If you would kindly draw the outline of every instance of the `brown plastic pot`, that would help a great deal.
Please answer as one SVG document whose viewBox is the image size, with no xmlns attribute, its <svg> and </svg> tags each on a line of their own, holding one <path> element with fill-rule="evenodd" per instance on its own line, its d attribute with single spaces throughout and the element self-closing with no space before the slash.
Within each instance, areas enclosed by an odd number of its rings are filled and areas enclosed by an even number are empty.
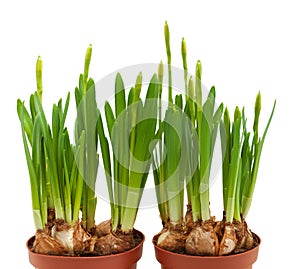
<svg viewBox="0 0 300 269">
<path fill-rule="evenodd" d="M 32 265 L 37 269 L 112 269 L 116 268 L 121 269 L 136 269 L 137 261 L 141 258 L 143 245 L 145 239 L 144 235 L 140 231 L 135 231 L 141 236 L 142 240 L 136 247 L 128 251 L 122 253 L 104 256 L 80 257 L 61 256 L 57 256 L 38 254 L 31 251 L 30 247 L 34 241 L 34 237 L 32 237 L 27 241 L 27 245 L 29 256 L 29 260 Z"/>
<path fill-rule="evenodd" d="M 242 253 L 225 256 L 194 256 L 182 254 L 179 254 L 167 251 L 161 248 L 156 245 L 156 237 L 153 238 L 153 243 L 155 248 L 155 252 L 156 258 L 161 264 L 161 269 L 183 269 L 187 268 L 192 269 L 201 269 L 199 268 L 208 269 L 252 269 L 252 265 L 257 259 L 259 246 L 261 241 L 259 237 L 255 235 L 258 240 L 258 245 L 252 249 Z"/>
</svg>

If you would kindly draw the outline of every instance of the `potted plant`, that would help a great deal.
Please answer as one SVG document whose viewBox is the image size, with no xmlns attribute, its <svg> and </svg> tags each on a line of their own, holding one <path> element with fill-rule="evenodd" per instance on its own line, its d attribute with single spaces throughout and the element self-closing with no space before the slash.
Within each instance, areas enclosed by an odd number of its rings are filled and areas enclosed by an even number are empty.
<svg viewBox="0 0 300 269">
<path fill-rule="evenodd" d="M 88 77 L 88 73 L 92 50 L 91 46 L 87 49 L 85 61 L 84 73 L 80 75 L 79 84 L 75 91 L 77 114 L 75 128 L 75 143 L 71 143 L 68 129 L 65 124 L 70 98 L 68 93 L 64 107 L 61 99 L 53 106 L 51 123 L 48 124 L 42 102 L 42 62 L 39 56 L 36 65 L 37 91 L 30 98 L 30 111 L 21 100 L 17 100 L 17 110 L 21 125 L 23 142 L 30 180 L 34 222 L 36 227 L 36 235 L 28 240 L 27 244 L 30 261 L 35 268 L 43 269 L 52 268 L 117 268 L 136 268 L 136 263 L 141 258 L 144 235 L 133 228 L 139 202 L 148 173 L 147 166 L 138 173 L 120 165 L 119 159 L 115 157 L 121 141 L 126 138 L 117 132 L 118 124 L 128 124 L 128 128 L 135 125 L 131 111 L 127 109 L 122 119 L 117 117 L 126 107 L 124 96 L 125 91 L 120 74 L 116 79 L 116 119 L 113 114 L 108 102 L 105 111 L 111 139 L 111 144 L 114 150 L 114 166 L 115 188 L 112 190 L 112 178 L 109 145 L 105 135 L 100 112 L 95 99 L 95 85 L 93 80 Z M 95 225 L 95 214 L 97 199 L 95 193 L 95 188 L 99 158 L 97 147 L 99 139 L 101 148 L 104 166 L 107 173 L 107 184 L 111 199 L 112 220 Z M 132 89 L 128 104 L 136 103 L 137 116 L 146 111 L 150 113 L 157 112 L 155 107 L 149 109 L 149 105 L 139 106 L 143 103 L 139 97 L 141 82 Z M 132 139 L 131 150 L 136 145 L 135 154 L 144 159 L 144 152 L 138 143 L 140 138 L 143 134 L 143 129 L 155 125 L 155 114 L 151 120 L 140 124 L 136 131 L 136 136 Z M 149 98 L 158 93 L 156 87 L 151 84 L 148 91 Z M 136 198 L 132 203 L 122 203 L 130 198 L 131 190 L 135 190 Z M 129 150 L 118 152 L 129 154 Z M 123 201 L 118 201 L 116 197 L 122 197 Z M 155 129 L 147 135 L 154 134 Z M 136 186 L 142 187 L 136 190 Z"/>
<path fill-rule="evenodd" d="M 184 106 L 181 96 L 176 96 L 174 105 L 172 101 L 172 76 L 170 72 L 171 56 L 168 24 L 165 23 L 165 37 L 168 60 L 169 107 L 161 124 L 162 128 L 160 137 L 164 140 L 165 148 L 158 148 L 153 161 L 155 171 L 154 175 L 158 203 L 163 226 L 162 231 L 153 238 L 156 256 L 163 268 L 188 268 L 233 269 L 250 269 L 257 257 L 260 240 L 258 236 L 249 229 L 245 220 L 250 207 L 257 176 L 260 158 L 264 141 L 276 106 L 275 102 L 263 136 L 259 137 L 258 124 L 261 107 L 261 96 L 259 92 L 256 99 L 253 132 L 247 131 L 245 111 L 236 107 L 233 123 L 229 118 L 229 112 L 227 107 L 222 120 L 223 104 L 215 109 L 215 90 L 213 86 L 209 92 L 206 100 L 202 105 L 201 73 L 202 69 L 200 61 L 196 62 L 195 83 L 192 77 L 188 79 L 188 74 L 186 56 L 186 45 L 183 38 L 182 43 L 182 52 L 186 98 Z M 220 127 L 222 154 L 223 199 L 224 203 L 223 219 L 218 221 L 211 215 L 209 206 L 210 202 L 209 190 L 210 174 L 218 126 L 221 121 Z M 184 193 L 186 189 L 188 203 L 185 218 L 183 211 Z M 166 159 L 161 163 L 163 155 Z M 162 81 L 162 73 L 159 80 Z"/>
</svg>

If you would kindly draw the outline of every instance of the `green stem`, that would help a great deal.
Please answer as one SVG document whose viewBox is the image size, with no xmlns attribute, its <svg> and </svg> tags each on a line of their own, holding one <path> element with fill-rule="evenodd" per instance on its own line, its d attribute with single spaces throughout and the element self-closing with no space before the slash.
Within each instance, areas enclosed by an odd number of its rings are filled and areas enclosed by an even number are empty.
<svg viewBox="0 0 300 269">
<path fill-rule="evenodd" d="M 87 85 L 89 69 L 92 53 L 92 47 L 91 45 L 87 48 L 86 53 L 84 66 L 83 83 L 83 93 L 85 94 L 87 91 Z"/>
<path fill-rule="evenodd" d="M 223 195 L 223 202 L 224 210 L 226 211 L 227 206 L 228 192 L 228 177 L 230 161 L 230 156 L 232 144 L 231 146 L 232 140 L 230 129 L 231 126 L 229 112 L 227 108 L 226 107 L 224 114 L 222 125 L 220 130 L 222 147 L 222 153 L 223 161 L 222 165 Z"/>
<path fill-rule="evenodd" d="M 169 105 L 170 107 L 173 103 L 172 90 L 172 79 L 171 62 L 171 57 L 170 40 L 170 34 L 168 24 L 169 23 L 165 22 L 164 31 L 165 40 L 167 57 L 168 69 L 168 97 Z"/>
<path fill-rule="evenodd" d="M 41 102 L 42 102 L 43 87 L 42 80 L 42 61 L 40 56 L 39 56 L 36 63 L 36 76 L 37 88 L 37 92 Z"/>
<path fill-rule="evenodd" d="M 226 208 L 226 219 L 229 223 L 233 221 L 236 192 L 238 179 L 238 173 L 240 165 L 241 142 L 240 137 L 241 118 L 241 114 L 239 109 L 237 106 L 235 110 L 234 120 L 232 128 L 232 136 L 233 142 L 231 152 L 231 156 L 228 175 L 228 192 Z"/>
<path fill-rule="evenodd" d="M 239 197 L 240 197 L 241 186 L 242 174 L 242 161 L 240 157 L 239 163 L 238 174 L 236 187 L 235 202 L 234 215 L 234 219 L 238 221 L 241 221 L 241 205 Z"/>
<path fill-rule="evenodd" d="M 188 77 L 187 79 L 188 74 L 187 59 L 187 54 L 186 43 L 184 39 L 185 38 L 182 38 L 181 51 L 183 64 L 184 74 L 185 91 L 186 95 L 186 103 L 188 100 Z"/>
<path fill-rule="evenodd" d="M 181 112 L 175 108 L 168 108 L 165 118 L 166 119 L 165 130 L 165 145 L 167 150 L 166 159 L 166 174 L 167 186 L 168 204 L 170 220 L 173 223 L 180 223 L 183 219 L 183 201 L 181 195 L 183 188 L 183 182 L 180 176 L 180 169 L 179 164 L 181 152 L 181 143 L 180 135 L 182 134 L 181 117 Z"/>
</svg>

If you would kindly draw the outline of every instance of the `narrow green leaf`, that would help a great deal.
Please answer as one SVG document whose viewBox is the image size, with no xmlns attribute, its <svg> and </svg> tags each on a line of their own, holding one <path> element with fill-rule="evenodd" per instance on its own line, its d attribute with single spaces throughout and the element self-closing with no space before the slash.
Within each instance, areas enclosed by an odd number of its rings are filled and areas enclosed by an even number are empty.
<svg viewBox="0 0 300 269">
<path fill-rule="evenodd" d="M 61 126 L 60 128 L 63 129 L 63 127 L 65 124 L 65 122 L 69 106 L 70 98 L 70 92 L 68 92 L 68 93 L 65 104 L 63 112 L 63 115 L 60 122 Z"/>
<path fill-rule="evenodd" d="M 109 133 L 110 138 L 112 139 L 112 129 L 114 125 L 115 121 L 114 115 L 111 107 L 109 103 L 106 100 L 105 104 L 105 108 L 104 106 L 105 112 L 106 120 Z"/>
<path fill-rule="evenodd" d="M 23 106 L 21 106 L 20 109 L 20 117 L 22 134 L 23 142 L 25 153 L 28 169 L 30 177 L 31 192 L 32 200 L 32 205 L 34 221 L 36 229 L 43 229 L 44 227 L 43 221 L 42 219 L 40 203 L 39 194 L 39 188 L 38 179 L 35 170 L 33 162 L 31 158 L 25 132 L 24 119 Z"/>
<path fill-rule="evenodd" d="M 256 155 L 254 157 L 254 161 L 252 169 L 251 178 L 251 184 L 247 193 L 243 195 L 243 198 L 242 213 L 245 219 L 249 211 L 251 204 L 255 186 L 257 178 L 259 165 L 261 155 L 263 146 L 265 139 L 267 133 L 274 114 L 275 109 L 276 105 L 276 101 L 275 99 L 271 114 L 261 139 L 258 143 Z"/>
<path fill-rule="evenodd" d="M 63 165 L 64 170 L 64 174 L 65 184 L 63 190 L 64 188 L 64 197 L 65 205 L 66 221 L 67 223 L 72 224 L 72 213 L 71 198 L 71 194 L 70 181 L 68 167 L 66 159 L 66 152 L 64 149 L 63 154 L 63 159 L 64 167 Z"/>
<path fill-rule="evenodd" d="M 42 132 L 46 146 L 46 157 L 48 157 L 48 165 L 50 177 L 51 187 L 52 192 L 53 196 L 54 206 L 55 204 L 56 217 L 64 219 L 64 213 L 62 205 L 60 190 L 59 186 L 59 182 L 56 165 L 56 158 L 54 154 L 53 145 L 53 143 L 49 126 L 47 123 L 45 115 L 37 93 L 35 93 L 34 98 L 35 107 L 38 114 L 37 115 L 36 120 L 39 120 L 40 122 Z"/>
<path fill-rule="evenodd" d="M 117 119 L 112 129 L 111 142 L 113 150 L 114 171 L 114 189 L 113 187 L 114 195 L 114 211 L 115 215 L 113 216 L 112 217 L 112 222 L 113 230 L 115 231 L 120 223 L 120 188 L 119 184 L 120 176 L 119 178 L 120 172 L 119 162 L 120 154 L 120 146 L 119 141 L 120 143 L 119 136 L 120 132 L 119 127 L 118 119 Z"/>
<path fill-rule="evenodd" d="M 128 107 L 133 104 L 134 99 L 135 89 L 136 88 L 132 87 L 131 88 L 128 95 L 127 102 L 127 107 Z"/>
<path fill-rule="evenodd" d="M 182 96 L 183 95 L 179 94 L 175 96 L 175 104 L 181 111 L 183 107 L 183 103 Z"/>
<path fill-rule="evenodd" d="M 78 154 L 76 162 L 78 166 L 78 173 L 77 175 L 78 177 L 76 181 L 76 188 L 75 197 L 73 205 L 73 223 L 74 223 L 79 220 L 79 215 L 81 204 L 83 191 L 84 165 L 85 153 L 84 149 L 85 141 L 85 131 L 82 131 L 79 142 L 78 149 Z"/>
<path fill-rule="evenodd" d="M 234 214 L 234 210 L 236 191 L 237 187 L 238 173 L 240 165 L 241 142 L 240 134 L 241 120 L 241 115 L 240 111 L 238 107 L 236 107 L 234 115 L 234 120 L 232 128 L 232 140 L 233 142 L 231 152 L 231 156 L 228 175 L 228 192 L 226 212 L 226 220 L 230 222 L 232 222 Z"/>
<path fill-rule="evenodd" d="M 181 155 L 181 138 L 182 133 L 181 120 L 181 116 L 180 111 L 173 108 L 169 108 L 166 112 L 165 121 L 166 121 L 164 135 L 165 133 L 165 145 L 167 150 L 166 159 L 166 173 L 167 187 L 168 203 L 170 210 L 170 221 L 173 223 L 180 223 L 183 219 L 183 206 L 181 196 L 181 192 L 183 188 L 183 182 L 179 174 L 179 163 Z"/>
<path fill-rule="evenodd" d="M 21 122 L 21 111 L 22 109 L 23 117 L 22 115 L 23 119 L 24 129 L 28 139 L 29 142 L 32 146 L 32 136 L 33 122 L 26 108 L 25 107 L 23 102 L 22 103 L 20 99 L 17 100 L 17 110 L 18 116 Z"/>
<path fill-rule="evenodd" d="M 108 141 L 105 135 L 104 131 L 102 118 L 100 113 L 99 112 L 99 117 L 97 123 L 97 129 L 99 137 L 101 150 L 103 163 L 106 177 L 106 181 L 108 189 L 109 196 L 111 207 L 111 216 L 113 216 L 114 212 L 113 213 L 114 208 L 113 203 L 114 203 L 113 194 L 112 181 L 111 164 L 109 146 Z"/>
<path fill-rule="evenodd" d="M 135 102 L 139 99 L 141 91 L 142 85 L 142 73 L 140 72 L 137 77 L 134 89 L 135 89 L 134 92 L 134 102 Z"/>
<path fill-rule="evenodd" d="M 117 73 L 115 83 L 115 106 L 116 118 L 118 118 L 121 113 L 124 109 L 126 109 L 125 93 L 125 89 L 124 85 L 123 80 L 120 73 Z"/>
</svg>

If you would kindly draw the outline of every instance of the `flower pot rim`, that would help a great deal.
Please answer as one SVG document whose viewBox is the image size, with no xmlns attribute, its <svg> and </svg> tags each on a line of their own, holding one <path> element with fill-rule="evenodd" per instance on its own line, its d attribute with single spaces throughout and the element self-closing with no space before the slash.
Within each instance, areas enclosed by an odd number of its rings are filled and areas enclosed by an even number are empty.
<svg viewBox="0 0 300 269">
<path fill-rule="evenodd" d="M 34 241 L 35 236 L 30 237 L 27 241 L 26 244 L 28 251 L 37 257 L 45 257 L 59 259 L 75 259 L 84 260 L 89 259 L 87 260 L 96 259 L 108 259 L 112 257 L 116 257 L 121 256 L 125 254 L 129 254 L 132 252 L 134 252 L 143 245 L 143 244 L 145 240 L 145 235 L 141 232 L 138 230 L 133 230 L 143 237 L 141 241 L 140 241 L 138 245 L 131 249 L 130 250 L 119 253 L 106 255 L 90 256 L 74 256 L 54 255 L 50 255 L 37 253 L 32 251 L 29 245 L 30 245 L 30 243 Z"/>
<path fill-rule="evenodd" d="M 187 257 L 191 259 L 200 259 L 204 260 L 204 259 L 208 260 L 219 259 L 231 259 L 235 257 L 238 257 L 249 254 L 256 251 L 259 247 L 261 243 L 261 241 L 260 237 L 256 234 L 252 232 L 253 235 L 257 238 L 258 242 L 258 244 L 253 248 L 244 252 L 233 254 L 221 256 L 202 256 L 183 254 L 177 253 L 166 250 L 158 246 L 157 247 L 156 240 L 158 235 L 155 235 L 152 240 L 153 246 L 154 244 L 155 249 L 163 253 L 176 256 L 179 257 Z"/>
</svg>

